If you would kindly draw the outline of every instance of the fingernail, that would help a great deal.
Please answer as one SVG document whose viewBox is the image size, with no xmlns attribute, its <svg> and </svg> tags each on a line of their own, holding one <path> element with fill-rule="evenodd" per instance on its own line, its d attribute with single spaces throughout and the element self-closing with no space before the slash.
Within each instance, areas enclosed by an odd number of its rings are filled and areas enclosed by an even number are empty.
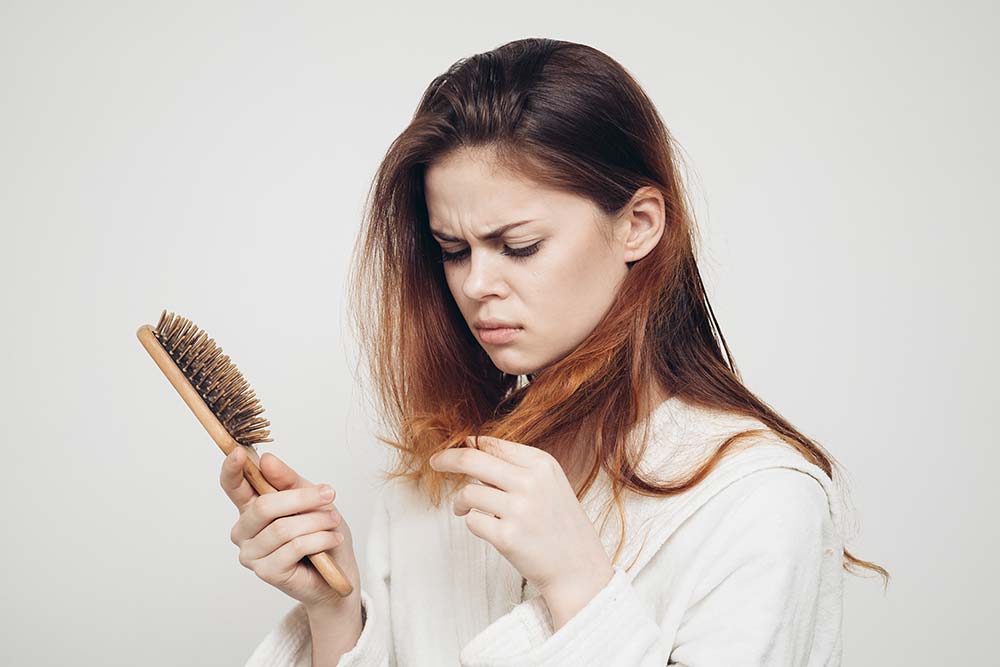
<svg viewBox="0 0 1000 667">
<path fill-rule="evenodd" d="M 333 496 L 333 492 L 332 488 L 325 484 L 321 486 L 319 491 L 321 499 L 326 500 L 330 500 Z"/>
</svg>

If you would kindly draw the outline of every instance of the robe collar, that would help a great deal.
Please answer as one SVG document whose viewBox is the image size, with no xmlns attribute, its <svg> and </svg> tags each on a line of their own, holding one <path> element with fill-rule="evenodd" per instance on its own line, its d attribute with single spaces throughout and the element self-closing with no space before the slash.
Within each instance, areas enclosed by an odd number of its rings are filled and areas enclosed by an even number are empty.
<svg viewBox="0 0 1000 667">
<path fill-rule="evenodd" d="M 772 432 L 768 431 L 742 440 L 739 450 L 724 457 L 704 480 L 684 493 L 669 498 L 644 496 L 631 491 L 622 492 L 621 500 L 625 523 L 624 542 L 613 564 L 625 568 L 633 580 L 674 531 L 712 496 L 742 477 L 759 470 L 776 467 L 791 467 L 814 477 L 826 491 L 834 524 L 843 542 L 848 541 L 857 528 L 847 525 L 847 510 L 840 489 L 822 469 L 806 460 L 800 452 Z M 650 413 L 649 444 L 639 465 L 639 471 L 645 478 L 662 482 L 683 479 L 718 448 L 727 437 L 744 430 L 767 428 L 759 420 L 698 406 L 676 396 L 663 401 Z M 484 546 L 488 570 L 496 573 L 491 599 L 498 605 L 528 606 L 519 613 L 548 614 L 538 589 L 530 581 L 522 592 L 522 575 L 491 545 L 480 540 Z M 620 540 L 621 519 L 614 503 L 609 476 L 602 469 L 580 502 L 599 533 L 609 559 L 614 556 Z M 626 436 L 630 447 L 638 447 L 643 425 L 640 421 Z M 460 527 L 468 533 L 463 521 Z"/>
</svg>

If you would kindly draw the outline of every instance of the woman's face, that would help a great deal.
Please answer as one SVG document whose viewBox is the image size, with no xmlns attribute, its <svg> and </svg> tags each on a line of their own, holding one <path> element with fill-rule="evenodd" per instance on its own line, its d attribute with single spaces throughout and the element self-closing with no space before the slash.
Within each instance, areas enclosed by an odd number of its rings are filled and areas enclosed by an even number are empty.
<svg viewBox="0 0 1000 667">
<path fill-rule="evenodd" d="M 663 225 L 663 200 L 657 189 L 643 188 L 619 220 L 611 222 L 589 200 L 568 193 L 546 189 L 533 182 L 494 166 L 486 149 L 460 149 L 426 170 L 425 193 L 431 230 L 442 251 L 444 273 L 449 289 L 468 325 L 497 368 L 511 375 L 533 374 L 564 357 L 584 340 L 610 307 L 631 262 L 647 254 L 659 240 Z M 476 327 L 478 320 L 498 320 L 513 326 L 514 332 L 487 332 Z M 521 221 L 490 241 L 482 237 L 496 228 Z"/>
</svg>

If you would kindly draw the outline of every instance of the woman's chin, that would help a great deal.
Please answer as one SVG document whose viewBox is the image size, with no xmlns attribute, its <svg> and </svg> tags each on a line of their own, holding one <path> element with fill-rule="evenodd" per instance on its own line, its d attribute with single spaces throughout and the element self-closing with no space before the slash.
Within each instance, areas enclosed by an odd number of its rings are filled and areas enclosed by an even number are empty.
<svg viewBox="0 0 1000 667">
<path fill-rule="evenodd" d="M 509 359 L 507 354 L 502 353 L 495 353 L 490 355 L 495 366 L 501 371 L 509 375 L 528 375 L 536 372 L 537 365 L 516 362 Z"/>
</svg>

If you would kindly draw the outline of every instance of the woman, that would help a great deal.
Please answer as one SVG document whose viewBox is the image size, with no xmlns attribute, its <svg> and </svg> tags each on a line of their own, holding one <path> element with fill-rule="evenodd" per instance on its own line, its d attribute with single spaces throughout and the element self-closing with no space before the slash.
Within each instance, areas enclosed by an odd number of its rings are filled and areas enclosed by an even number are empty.
<svg viewBox="0 0 1000 667">
<path fill-rule="evenodd" d="M 242 477 L 240 449 L 225 461 L 220 482 L 241 513 L 231 533 L 242 564 L 299 602 L 254 651 L 247 665 L 665 665 L 828 665 L 840 663 L 843 571 L 858 566 L 889 576 L 883 568 L 850 555 L 843 545 L 850 537 L 831 458 L 742 384 L 705 293 L 695 260 L 694 229 L 670 137 L 651 101 L 621 65 L 590 46 L 545 39 L 524 39 L 457 62 L 429 85 L 410 124 L 392 144 L 376 176 L 355 258 L 354 315 L 381 403 L 398 457 L 374 508 L 363 582 L 347 525 L 316 486 L 267 453 L 259 466 L 279 492 L 257 498 Z M 356 586 L 353 595 L 340 599 L 302 558 L 327 549 Z"/>
</svg>

